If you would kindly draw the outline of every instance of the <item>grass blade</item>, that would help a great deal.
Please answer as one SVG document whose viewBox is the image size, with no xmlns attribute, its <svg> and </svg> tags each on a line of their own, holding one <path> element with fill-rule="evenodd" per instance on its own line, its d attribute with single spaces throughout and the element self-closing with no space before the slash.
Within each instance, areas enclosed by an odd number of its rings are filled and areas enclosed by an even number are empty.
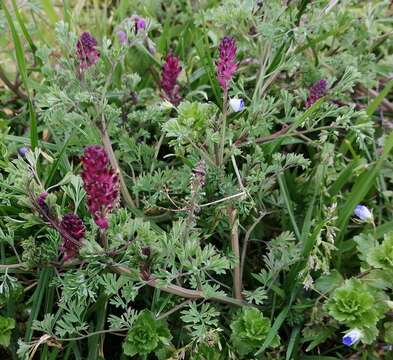
<svg viewBox="0 0 393 360">
<path fill-rule="evenodd" d="M 17 32 L 11 16 L 6 6 L 3 2 L 3 7 L 7 22 L 10 28 L 14 44 L 15 50 L 15 54 L 17 62 L 18 70 L 20 74 L 23 84 L 27 93 L 29 97 L 28 104 L 28 109 L 30 120 L 30 132 L 31 148 L 34 149 L 38 146 L 38 133 L 36 116 L 30 96 L 29 88 L 28 83 L 28 77 L 26 63 L 23 48 L 19 36 Z"/>
<path fill-rule="evenodd" d="M 295 219 L 294 212 L 292 204 L 285 179 L 284 174 L 283 176 L 282 174 L 278 176 L 278 180 L 280 188 L 281 191 L 284 198 L 284 200 L 293 228 L 293 229 L 298 240 L 302 239 L 301 238 L 301 235 Z"/>
<path fill-rule="evenodd" d="M 53 1 L 47 0 L 41 0 L 41 4 L 52 25 L 55 25 L 58 20 L 59 20 L 56 12 L 53 6 Z"/>
<path fill-rule="evenodd" d="M 373 167 L 367 171 L 364 172 L 358 179 L 353 186 L 348 198 L 339 214 L 339 218 L 337 226 L 338 228 L 338 235 L 336 241 L 336 247 L 339 249 L 337 259 L 338 266 L 340 266 L 342 254 L 340 250 L 341 244 L 343 240 L 345 232 L 345 229 L 353 213 L 354 208 L 361 202 L 370 190 L 374 183 L 384 162 L 393 148 L 393 132 L 385 140 L 384 149 L 382 155 Z"/>
<path fill-rule="evenodd" d="M 45 183 L 46 188 L 50 187 L 52 185 L 52 181 L 55 174 L 60 164 L 60 162 L 64 154 L 73 135 L 73 132 L 65 141 L 63 146 L 60 151 L 55 162 L 53 164 L 49 172 L 49 174 Z"/>
<path fill-rule="evenodd" d="M 393 79 L 391 79 L 385 86 L 383 90 L 380 92 L 378 96 L 374 98 L 374 99 L 369 105 L 366 110 L 366 113 L 370 116 L 375 112 L 383 100 L 389 93 L 393 87 Z"/>
<path fill-rule="evenodd" d="M 37 287 L 33 295 L 33 302 L 31 311 L 29 319 L 27 324 L 25 336 L 25 341 L 31 341 L 33 331 L 32 327 L 33 321 L 37 319 L 40 311 L 43 298 L 47 288 L 51 279 L 53 270 L 50 268 L 45 268 L 40 271 L 39 277 L 37 283 Z"/>
<path fill-rule="evenodd" d="M 22 17 L 18 9 L 18 7 L 16 3 L 16 0 L 12 0 L 12 4 L 15 14 L 17 20 L 24 36 L 28 43 L 35 58 L 35 53 L 37 49 L 25 25 L 25 22 Z"/>
</svg>

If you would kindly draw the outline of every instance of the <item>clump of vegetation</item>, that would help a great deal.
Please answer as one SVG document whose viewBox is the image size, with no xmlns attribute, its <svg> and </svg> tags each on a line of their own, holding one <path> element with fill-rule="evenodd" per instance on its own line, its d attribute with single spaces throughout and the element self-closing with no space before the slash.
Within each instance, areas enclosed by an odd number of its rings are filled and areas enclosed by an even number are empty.
<svg viewBox="0 0 393 360">
<path fill-rule="evenodd" d="M 392 348 L 393 198 L 393 99 L 391 18 L 393 14 L 391 1 L 280 1 L 205 1 L 61 2 L 5 0 L 1 3 L 0 122 L 0 353 L 3 359 L 266 359 L 303 359 L 380 358 Z"/>
</svg>

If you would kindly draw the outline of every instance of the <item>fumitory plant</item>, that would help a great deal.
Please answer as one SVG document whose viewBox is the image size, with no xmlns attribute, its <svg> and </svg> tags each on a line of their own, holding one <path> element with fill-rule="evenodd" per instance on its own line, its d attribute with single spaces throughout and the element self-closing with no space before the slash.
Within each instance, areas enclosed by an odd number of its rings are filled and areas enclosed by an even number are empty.
<svg viewBox="0 0 393 360">
<path fill-rule="evenodd" d="M 4 359 L 301 359 L 382 358 L 393 347 L 392 296 L 393 252 L 392 72 L 391 1 L 230 0 L 216 1 L 25 2 L 6 0 L 1 5 L 0 113 L 0 354 Z"/>
</svg>

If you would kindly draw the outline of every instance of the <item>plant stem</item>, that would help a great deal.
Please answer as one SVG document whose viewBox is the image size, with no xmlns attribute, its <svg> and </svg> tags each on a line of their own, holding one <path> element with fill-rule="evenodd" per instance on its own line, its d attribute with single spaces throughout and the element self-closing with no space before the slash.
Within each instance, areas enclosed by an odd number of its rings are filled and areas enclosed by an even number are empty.
<svg viewBox="0 0 393 360">
<path fill-rule="evenodd" d="M 224 89 L 223 104 L 222 122 L 220 140 L 219 152 L 219 156 L 217 165 L 219 165 L 219 166 L 223 164 L 225 143 L 227 115 L 228 105 L 228 91 Z"/>
<path fill-rule="evenodd" d="M 209 297 L 204 294 L 203 291 L 197 290 L 189 289 L 176 285 L 171 284 L 162 286 L 157 278 L 152 277 L 152 278 L 144 283 L 150 286 L 159 289 L 165 292 L 179 296 L 184 298 L 196 300 L 203 299 L 221 302 L 229 305 L 240 306 L 251 306 L 253 305 L 244 302 L 240 299 L 236 299 L 231 297 L 225 296 L 217 296 Z M 136 272 L 126 267 L 119 265 L 112 264 L 110 267 L 111 270 L 117 273 L 131 275 L 137 275 Z"/>
<path fill-rule="evenodd" d="M 102 141 L 105 149 L 108 155 L 111 165 L 117 172 L 119 176 L 120 184 L 120 189 L 124 200 L 128 206 L 132 208 L 136 208 L 135 204 L 129 192 L 126 184 L 121 170 L 119 166 L 113 150 L 109 136 L 107 130 L 105 122 L 103 115 L 100 129 L 102 137 Z"/>
<path fill-rule="evenodd" d="M 18 83 L 13 84 L 8 78 L 5 73 L 2 67 L 0 65 L 0 78 L 9 89 L 13 92 L 21 99 L 25 101 L 29 98 L 20 90 L 19 85 Z"/>
<path fill-rule="evenodd" d="M 236 299 L 241 300 L 242 298 L 241 292 L 242 290 L 242 284 L 240 264 L 239 236 L 238 230 L 238 226 L 237 209 L 231 206 L 230 205 L 227 209 L 231 231 L 231 243 L 232 251 L 237 260 L 237 263 L 233 271 L 233 288 L 234 294 Z"/>
<path fill-rule="evenodd" d="M 246 253 L 247 253 L 248 242 L 252 232 L 253 232 L 254 229 L 265 215 L 267 215 L 264 213 L 263 212 L 251 226 L 247 231 L 245 236 L 242 251 L 240 265 L 240 275 L 241 279 L 243 279 L 243 275 L 245 262 Z"/>
</svg>

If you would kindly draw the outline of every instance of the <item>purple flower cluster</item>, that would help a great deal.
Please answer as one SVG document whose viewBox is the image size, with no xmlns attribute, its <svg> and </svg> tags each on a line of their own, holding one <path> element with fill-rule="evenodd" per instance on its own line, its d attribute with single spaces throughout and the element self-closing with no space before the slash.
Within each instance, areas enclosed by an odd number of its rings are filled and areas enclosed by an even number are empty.
<svg viewBox="0 0 393 360">
<path fill-rule="evenodd" d="M 206 164 L 204 160 L 200 160 L 197 165 L 194 169 L 194 178 L 198 180 L 199 185 L 202 187 L 204 187 L 206 182 Z"/>
<path fill-rule="evenodd" d="M 206 181 L 206 164 L 204 160 L 200 160 L 197 164 L 193 171 L 193 174 L 191 180 L 191 192 L 193 196 L 199 191 L 203 189 L 205 187 Z"/>
<path fill-rule="evenodd" d="M 224 37 L 221 41 L 219 47 L 219 58 L 216 62 L 216 66 L 217 78 L 220 85 L 224 91 L 228 90 L 229 83 L 237 69 L 237 64 L 235 61 L 237 49 L 235 39 L 231 37 Z"/>
<path fill-rule="evenodd" d="M 45 214 L 48 214 L 49 212 L 49 208 L 47 204 L 46 203 L 46 199 L 49 194 L 47 193 L 49 192 L 43 192 L 37 197 L 36 201 L 38 205 Z"/>
<path fill-rule="evenodd" d="M 134 31 L 135 35 L 137 35 L 139 31 L 145 29 L 146 27 L 146 21 L 142 18 L 136 15 L 131 16 L 133 17 L 127 19 L 134 23 L 133 25 L 134 27 Z M 117 33 L 118 38 L 121 45 L 125 45 L 128 43 L 127 32 L 123 30 L 118 30 Z"/>
<path fill-rule="evenodd" d="M 95 65 L 99 58 L 101 53 L 96 49 L 97 43 L 96 39 L 88 32 L 83 32 L 80 37 L 77 43 L 77 54 L 79 61 L 79 66 L 81 70 L 83 70 L 91 66 Z"/>
<path fill-rule="evenodd" d="M 76 256 L 79 250 L 80 245 L 83 238 L 85 234 L 85 227 L 82 220 L 78 216 L 73 213 L 69 213 L 64 215 L 60 223 L 60 227 L 62 239 L 62 242 L 60 250 L 62 251 L 64 261 L 65 261 Z"/>
<path fill-rule="evenodd" d="M 174 105 L 178 105 L 180 103 L 181 99 L 179 92 L 180 89 L 177 83 L 177 79 L 182 69 L 179 63 L 179 58 L 171 53 L 169 53 L 166 58 L 165 62 L 162 68 L 162 75 L 160 84 L 165 94 L 163 97 Z"/>
<path fill-rule="evenodd" d="M 323 79 L 318 81 L 310 88 L 308 97 L 305 104 L 308 109 L 311 106 L 318 100 L 326 94 L 326 90 L 327 84 L 326 80 L 323 80 Z"/>
<path fill-rule="evenodd" d="M 83 169 L 81 174 L 83 181 L 85 190 L 87 194 L 87 201 L 89 210 L 98 226 L 102 229 L 106 229 L 109 227 L 107 216 L 112 209 L 116 206 L 119 200 L 119 177 L 110 166 L 109 159 L 104 148 L 98 145 L 93 145 L 86 148 L 82 157 Z"/>
<path fill-rule="evenodd" d="M 146 28 L 146 23 L 144 19 L 136 15 L 132 17 L 133 22 L 134 20 L 134 25 L 135 29 L 134 30 L 136 35 L 138 32 L 138 31 Z"/>
</svg>

